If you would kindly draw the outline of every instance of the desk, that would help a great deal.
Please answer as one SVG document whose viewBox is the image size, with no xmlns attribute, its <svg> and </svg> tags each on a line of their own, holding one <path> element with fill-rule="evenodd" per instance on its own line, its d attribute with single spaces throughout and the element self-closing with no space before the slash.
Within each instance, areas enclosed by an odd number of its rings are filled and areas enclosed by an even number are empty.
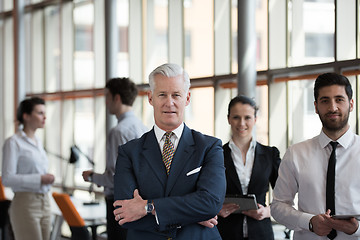
<svg viewBox="0 0 360 240">
<path fill-rule="evenodd" d="M 106 204 L 104 201 L 100 201 L 98 205 L 84 205 L 82 200 L 77 198 L 71 197 L 72 202 L 82 218 L 84 219 L 86 226 L 91 228 L 92 235 L 92 239 L 95 240 L 97 239 L 97 234 L 96 232 L 97 226 L 106 224 Z M 50 195 L 51 206 L 51 210 L 55 217 L 53 227 L 50 240 L 56 240 L 61 234 L 61 226 L 64 220 L 61 212 L 56 203 L 54 199 Z"/>
</svg>

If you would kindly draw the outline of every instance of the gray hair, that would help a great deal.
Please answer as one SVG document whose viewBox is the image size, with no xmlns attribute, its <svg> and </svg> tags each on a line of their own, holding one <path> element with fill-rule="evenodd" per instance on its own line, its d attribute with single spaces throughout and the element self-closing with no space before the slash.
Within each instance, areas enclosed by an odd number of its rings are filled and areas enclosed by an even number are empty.
<svg viewBox="0 0 360 240">
<path fill-rule="evenodd" d="M 181 75 L 183 76 L 184 84 L 184 88 L 185 92 L 188 92 L 190 88 L 190 79 L 188 73 L 180 66 L 179 65 L 170 63 L 166 63 L 158 67 L 152 71 L 149 75 L 149 81 L 150 89 L 153 93 L 155 86 L 155 84 L 154 80 L 155 76 L 159 74 L 170 78 L 175 77 Z"/>
</svg>

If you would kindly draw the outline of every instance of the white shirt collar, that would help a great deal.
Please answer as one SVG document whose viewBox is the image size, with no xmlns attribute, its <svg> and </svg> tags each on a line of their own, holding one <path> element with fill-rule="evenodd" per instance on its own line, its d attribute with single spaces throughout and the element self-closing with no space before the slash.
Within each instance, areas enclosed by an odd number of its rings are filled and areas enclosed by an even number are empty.
<svg viewBox="0 0 360 240">
<path fill-rule="evenodd" d="M 166 132 L 167 131 L 165 131 L 161 129 L 160 129 L 155 123 L 154 128 L 155 135 L 156 137 L 159 144 L 160 142 L 161 141 L 163 137 Z M 177 139 L 180 139 L 184 128 L 184 123 L 183 123 L 178 127 L 172 131 L 175 135 Z"/>
<path fill-rule="evenodd" d="M 255 137 L 252 137 L 252 139 L 250 143 L 249 150 L 251 151 L 255 151 L 256 141 Z M 229 143 L 230 150 L 231 149 L 238 148 L 232 139 L 233 138 L 230 138 Z"/>
<path fill-rule="evenodd" d="M 351 131 L 350 126 L 349 128 L 337 141 L 340 145 L 346 149 L 350 146 L 354 133 Z M 319 136 L 319 142 L 321 147 L 324 148 L 330 143 L 328 142 L 334 141 L 331 139 L 321 130 L 321 132 Z"/>
</svg>

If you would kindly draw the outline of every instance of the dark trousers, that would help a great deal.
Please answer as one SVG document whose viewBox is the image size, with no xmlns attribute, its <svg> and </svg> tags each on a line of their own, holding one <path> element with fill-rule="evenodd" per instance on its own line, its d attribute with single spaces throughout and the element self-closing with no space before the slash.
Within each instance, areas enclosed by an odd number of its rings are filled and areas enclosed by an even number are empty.
<svg viewBox="0 0 360 240">
<path fill-rule="evenodd" d="M 115 215 L 114 217 L 113 211 L 116 209 L 113 207 L 114 197 L 112 196 L 107 196 L 106 198 L 105 196 L 107 211 L 107 232 L 108 240 L 126 240 L 126 237 L 127 229 L 122 228 L 115 220 Z"/>
</svg>

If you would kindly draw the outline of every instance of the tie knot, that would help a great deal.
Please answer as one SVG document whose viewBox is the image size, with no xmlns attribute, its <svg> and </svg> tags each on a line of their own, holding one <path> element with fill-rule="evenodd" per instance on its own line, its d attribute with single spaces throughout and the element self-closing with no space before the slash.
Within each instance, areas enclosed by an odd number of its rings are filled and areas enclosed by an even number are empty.
<svg viewBox="0 0 360 240">
<path fill-rule="evenodd" d="M 166 139 L 170 139 L 173 135 L 175 133 L 171 132 L 166 132 L 164 135 Z"/>
<path fill-rule="evenodd" d="M 338 142 L 331 141 L 330 143 L 333 149 L 337 149 L 336 148 L 338 144 Z"/>
</svg>

